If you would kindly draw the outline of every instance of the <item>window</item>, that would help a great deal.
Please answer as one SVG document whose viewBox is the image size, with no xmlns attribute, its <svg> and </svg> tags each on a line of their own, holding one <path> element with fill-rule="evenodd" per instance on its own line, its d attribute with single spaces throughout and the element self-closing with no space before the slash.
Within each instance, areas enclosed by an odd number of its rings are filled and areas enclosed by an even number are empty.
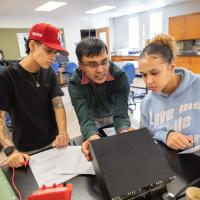
<svg viewBox="0 0 200 200">
<path fill-rule="evenodd" d="M 94 29 L 83 29 L 85 30 L 80 30 L 81 38 L 81 40 L 88 37 L 96 37 L 96 30 Z"/>
<path fill-rule="evenodd" d="M 138 17 L 132 17 L 134 18 L 130 18 L 129 21 L 129 48 L 137 48 L 138 50 L 139 46 L 139 21 Z"/>
<path fill-rule="evenodd" d="M 143 38 L 142 44 L 142 48 L 144 48 L 146 43 L 146 38 L 145 40 L 146 36 L 145 38 L 146 32 L 145 24 L 143 24 L 142 27 L 142 33 L 143 37 L 142 40 Z"/>
<path fill-rule="evenodd" d="M 156 13 L 152 13 L 150 16 L 150 38 L 153 38 L 156 34 L 161 33 L 162 33 L 162 12 L 158 12 Z"/>
</svg>

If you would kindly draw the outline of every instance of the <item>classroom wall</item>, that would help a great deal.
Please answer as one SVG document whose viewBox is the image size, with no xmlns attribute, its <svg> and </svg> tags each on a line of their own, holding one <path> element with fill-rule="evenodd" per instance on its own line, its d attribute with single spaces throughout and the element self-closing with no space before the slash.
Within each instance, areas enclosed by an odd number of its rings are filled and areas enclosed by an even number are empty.
<svg viewBox="0 0 200 200">
<path fill-rule="evenodd" d="M 0 29 L 0 49 L 2 49 L 4 54 L 4 58 L 7 60 L 14 60 L 19 58 L 20 57 L 19 48 L 17 40 L 17 36 L 16 33 L 23 33 L 28 31 L 28 29 L 21 29 L 17 28 L 19 29 Z"/>
<path fill-rule="evenodd" d="M 50 23 L 56 26 L 64 29 L 66 47 L 70 54 L 69 57 L 70 60 L 76 61 L 75 50 L 76 45 L 80 40 L 80 29 L 97 28 L 106 27 L 106 26 L 110 27 L 110 39 L 111 51 L 118 49 L 124 48 L 128 48 L 129 44 L 128 37 L 128 19 L 133 16 L 139 16 L 139 21 L 141 24 L 145 24 L 147 33 L 149 32 L 149 17 L 150 13 L 159 11 L 163 11 L 163 32 L 168 32 L 168 20 L 169 16 L 173 16 L 178 15 L 191 13 L 200 11 L 200 0 L 193 0 L 188 2 L 187 2 L 167 7 L 160 9 L 153 10 L 146 12 L 144 12 L 133 15 L 126 16 L 110 19 L 103 18 L 102 16 L 100 17 L 91 16 L 90 19 L 87 15 L 70 18 L 63 15 L 62 17 L 56 17 L 48 18 L 44 16 L 34 16 L 28 17 L 26 16 L 12 17 L 12 15 L 6 16 L 8 15 L 0 15 L 0 28 L 23 28 L 28 29 L 34 24 L 39 22 L 43 22 Z M 11 53 L 10 51 L 8 59 L 15 59 L 12 51 Z M 142 48 L 142 37 L 140 40 L 140 48 Z M 0 40 L 0 49 L 2 45 L 2 40 Z M 149 38 L 150 35 L 146 34 L 146 38 Z M 142 31 L 140 28 L 140 32 Z"/>
<path fill-rule="evenodd" d="M 132 17 L 137 16 L 139 17 L 139 23 L 141 24 L 145 24 L 146 28 L 146 30 L 145 39 L 149 38 L 149 17 L 151 13 L 156 12 L 163 12 L 163 32 L 168 33 L 168 21 L 169 17 L 174 16 L 192 13 L 195 12 L 200 12 L 200 0 L 193 0 L 191 1 L 174 5 L 166 7 L 161 9 L 157 9 L 146 12 L 142 12 L 134 15 L 130 15 L 116 18 L 112 19 L 113 27 L 113 50 L 121 49 L 130 47 L 129 46 L 129 40 L 128 42 L 129 34 L 128 19 Z M 142 48 L 142 37 L 140 40 L 140 48 Z M 140 36 L 142 33 L 142 25 L 140 28 Z"/>
<path fill-rule="evenodd" d="M 79 16 L 68 19 L 70 18 L 63 16 L 61 17 L 47 18 L 44 16 L 33 16 L 29 17 L 25 16 L 14 17 L 5 15 L 0 15 L 0 29 L 3 28 L 22 28 L 29 29 L 33 24 L 41 22 L 49 23 L 54 25 L 60 28 L 64 28 L 65 40 L 66 47 L 70 54 L 69 59 L 73 61 L 76 61 L 75 50 L 76 45 L 80 40 L 81 39 L 80 34 L 80 29 L 97 28 L 108 26 L 109 26 L 109 22 L 108 19 L 102 18 L 90 17 L 90 22 L 88 16 L 83 16 L 81 17 Z M 11 51 L 10 55 L 12 55 L 9 59 L 15 59 L 15 56 L 14 56 Z M 0 39 L 0 50 L 3 43 L 2 43 Z"/>
</svg>

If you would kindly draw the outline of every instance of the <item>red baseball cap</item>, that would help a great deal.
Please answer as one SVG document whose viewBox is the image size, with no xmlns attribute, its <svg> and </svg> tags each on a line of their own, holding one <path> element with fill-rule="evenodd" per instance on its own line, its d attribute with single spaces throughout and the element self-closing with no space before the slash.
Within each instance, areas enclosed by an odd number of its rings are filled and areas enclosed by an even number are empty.
<svg viewBox="0 0 200 200">
<path fill-rule="evenodd" d="M 29 32 L 29 36 L 28 39 L 30 40 L 34 40 L 38 41 L 42 43 L 46 46 L 53 49 L 58 50 L 61 54 L 65 55 L 69 55 L 68 51 L 61 46 L 61 31 L 55 27 L 49 24 L 43 23 L 40 23 L 36 24 L 31 28 Z"/>
</svg>

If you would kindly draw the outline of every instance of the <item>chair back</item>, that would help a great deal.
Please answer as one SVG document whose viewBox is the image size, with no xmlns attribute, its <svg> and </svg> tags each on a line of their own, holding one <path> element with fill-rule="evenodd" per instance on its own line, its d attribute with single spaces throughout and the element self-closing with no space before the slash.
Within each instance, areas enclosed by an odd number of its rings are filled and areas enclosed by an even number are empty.
<svg viewBox="0 0 200 200">
<path fill-rule="evenodd" d="M 72 75 L 73 71 L 76 69 L 77 65 L 77 64 L 73 62 L 69 62 L 67 65 L 66 69 L 66 73 L 70 75 Z"/>
<path fill-rule="evenodd" d="M 134 81 L 135 75 L 135 67 L 133 63 L 127 63 L 121 68 L 127 73 L 129 80 L 129 82 L 132 83 L 133 79 Z"/>
<path fill-rule="evenodd" d="M 59 64 L 55 62 L 51 64 L 52 69 L 53 69 L 57 76 L 59 72 Z"/>
</svg>

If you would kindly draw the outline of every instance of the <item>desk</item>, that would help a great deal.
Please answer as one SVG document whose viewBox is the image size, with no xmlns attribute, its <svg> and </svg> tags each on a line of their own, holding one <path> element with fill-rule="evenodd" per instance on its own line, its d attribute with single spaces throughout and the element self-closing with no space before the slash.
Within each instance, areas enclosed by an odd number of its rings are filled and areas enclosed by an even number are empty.
<svg viewBox="0 0 200 200">
<path fill-rule="evenodd" d="M 159 148 L 164 155 L 171 168 L 174 172 L 177 178 L 167 185 L 168 191 L 176 194 L 180 189 L 193 180 L 200 176 L 199 173 L 200 157 L 193 155 L 178 155 L 176 151 L 171 150 L 163 145 L 164 144 L 159 144 Z M 67 182 L 74 184 L 74 189 L 72 193 L 72 200 L 106 200 L 108 199 L 103 188 L 100 188 L 97 178 L 94 176 L 85 175 L 81 175 L 72 179 Z M 29 167 L 26 169 L 22 168 L 16 170 L 16 175 L 15 180 L 16 184 L 22 193 L 23 200 L 25 200 L 27 195 L 31 194 L 35 190 L 38 188 L 37 184 L 33 176 L 32 172 Z M 4 173 L 10 182 L 11 176 L 12 171 L 7 168 L 3 168 Z M 76 144 L 80 144 L 82 140 L 81 137 L 75 138 Z M 73 143 L 73 141 L 70 142 Z"/>
<path fill-rule="evenodd" d="M 139 60 L 139 56 L 137 55 L 112 55 L 111 58 L 112 63 L 113 62 L 117 62 L 130 61 L 138 61 Z"/>
</svg>

